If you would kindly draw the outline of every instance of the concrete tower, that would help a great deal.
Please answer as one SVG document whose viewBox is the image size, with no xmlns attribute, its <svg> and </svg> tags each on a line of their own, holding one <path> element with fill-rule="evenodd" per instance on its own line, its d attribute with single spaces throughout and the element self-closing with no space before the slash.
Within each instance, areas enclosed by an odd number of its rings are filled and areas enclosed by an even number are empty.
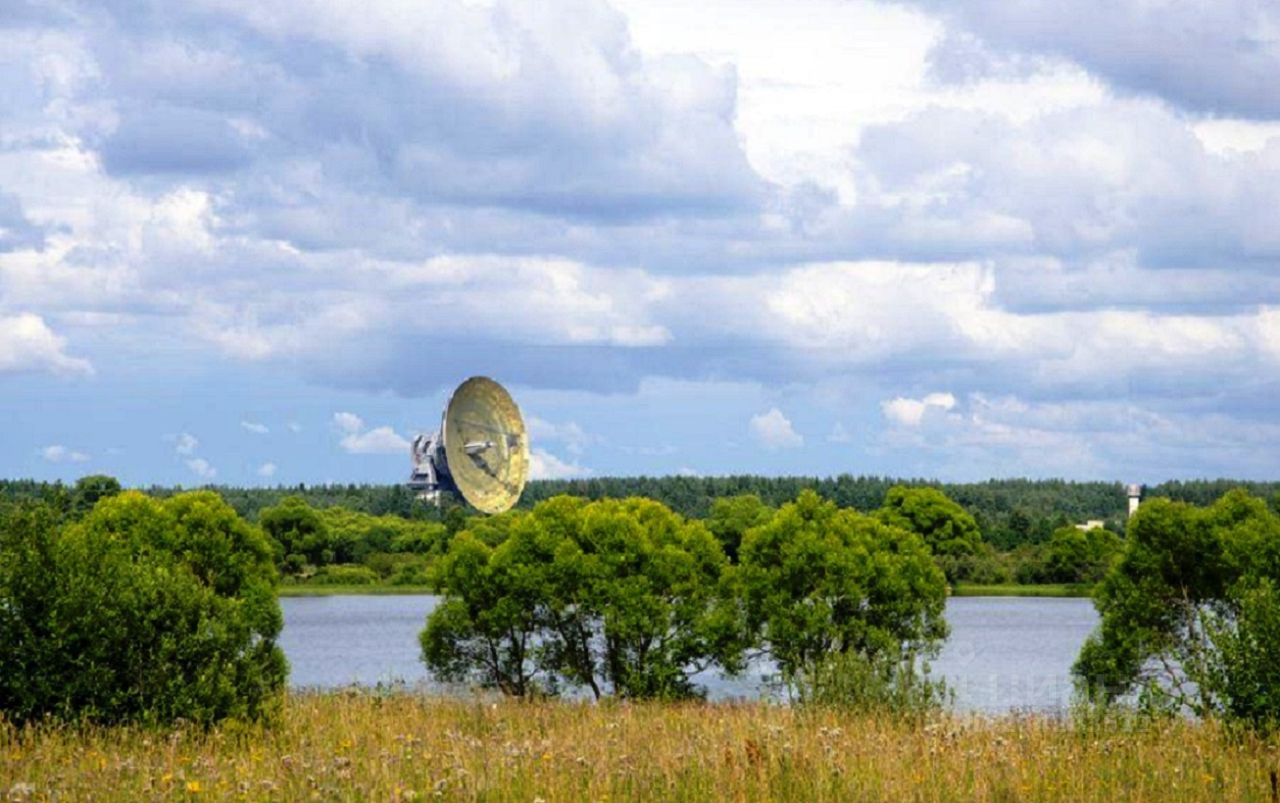
<svg viewBox="0 0 1280 803">
<path fill-rule="evenodd" d="M 1143 488 L 1142 484 L 1130 484 L 1127 486 L 1128 506 L 1128 515 L 1131 517 L 1138 509 L 1141 499 Z"/>
</svg>

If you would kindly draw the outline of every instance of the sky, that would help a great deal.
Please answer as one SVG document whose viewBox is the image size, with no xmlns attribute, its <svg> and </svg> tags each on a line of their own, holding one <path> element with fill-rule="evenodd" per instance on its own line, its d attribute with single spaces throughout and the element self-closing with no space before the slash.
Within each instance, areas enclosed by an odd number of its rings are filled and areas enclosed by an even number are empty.
<svg viewBox="0 0 1280 803">
<path fill-rule="evenodd" d="M 531 429 L 534 476 L 868 474 L 966 481 L 1019 476 L 1138 482 L 1200 477 L 1280 479 L 1280 6 L 1272 0 L 764 0 L 690 3 L 647 0 L 292 2 L 3 0 L 0 24 L 0 476 L 66 480 L 107 472 L 134 486 L 405 481 L 409 439 L 435 429 L 450 389 L 470 375 L 490 375 L 510 388 Z"/>
</svg>

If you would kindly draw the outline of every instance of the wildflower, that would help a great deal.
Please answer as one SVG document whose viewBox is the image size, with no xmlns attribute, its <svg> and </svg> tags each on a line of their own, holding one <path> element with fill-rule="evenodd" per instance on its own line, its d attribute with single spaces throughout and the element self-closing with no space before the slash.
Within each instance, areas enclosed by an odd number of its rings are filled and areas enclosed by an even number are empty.
<svg viewBox="0 0 1280 803">
<path fill-rule="evenodd" d="M 201 792 L 201 784 L 196 780 L 186 782 L 186 790 L 190 793 L 196 794 Z"/>
</svg>

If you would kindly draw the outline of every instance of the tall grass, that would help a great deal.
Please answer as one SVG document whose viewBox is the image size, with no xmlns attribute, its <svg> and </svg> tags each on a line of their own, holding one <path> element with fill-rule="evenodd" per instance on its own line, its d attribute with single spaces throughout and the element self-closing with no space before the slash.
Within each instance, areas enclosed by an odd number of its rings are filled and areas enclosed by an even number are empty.
<svg viewBox="0 0 1280 803">
<path fill-rule="evenodd" d="M 225 725 L 205 732 L 186 728 L 164 731 L 46 726 L 20 730 L 0 725 L 0 798 L 44 800 L 261 799 L 560 801 L 649 799 L 672 800 L 1071 800 L 1076 801 L 1273 800 L 1271 772 L 1280 768 L 1280 749 L 1256 737 L 1231 733 L 1215 724 L 1179 720 L 1073 725 L 1066 721 L 1034 717 L 980 718 L 940 716 L 923 721 L 821 708 L 799 709 L 767 704 L 603 704 L 446 699 L 356 692 L 294 695 L 287 699 L 281 720 L 272 727 Z"/>
</svg>

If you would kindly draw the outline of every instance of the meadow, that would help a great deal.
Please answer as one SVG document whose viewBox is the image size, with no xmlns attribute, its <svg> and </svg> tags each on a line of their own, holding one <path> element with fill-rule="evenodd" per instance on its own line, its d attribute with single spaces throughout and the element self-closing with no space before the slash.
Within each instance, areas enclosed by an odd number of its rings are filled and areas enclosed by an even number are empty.
<svg viewBox="0 0 1280 803">
<path fill-rule="evenodd" d="M 1275 742 L 1210 723 L 1182 719 L 1091 724 L 1046 717 L 983 718 L 941 714 L 918 720 L 841 710 L 761 704 L 520 702 L 493 698 L 445 699 L 398 692 L 290 693 L 273 726 L 225 724 L 207 730 L 41 726 L 18 729 L 0 724 L 0 798 L 15 800 L 103 800 L 244 799 L 562 801 L 646 800 L 995 800 L 1154 801 L 1203 800 L 1275 801 L 1280 749 Z"/>
</svg>

